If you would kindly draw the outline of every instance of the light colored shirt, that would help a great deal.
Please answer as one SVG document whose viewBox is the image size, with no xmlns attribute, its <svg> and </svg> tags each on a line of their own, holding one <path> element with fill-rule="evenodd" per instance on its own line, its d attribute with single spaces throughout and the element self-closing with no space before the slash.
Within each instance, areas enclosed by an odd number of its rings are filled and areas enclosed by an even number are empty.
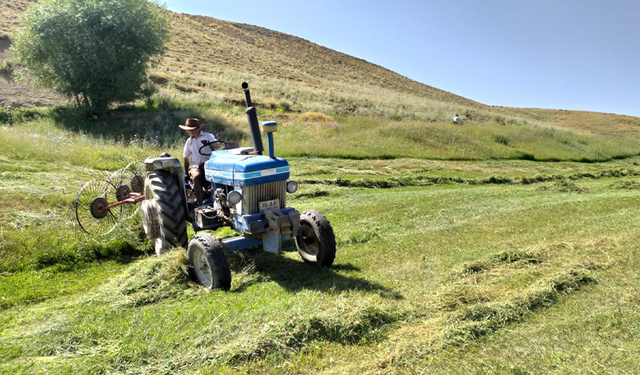
<svg viewBox="0 0 640 375">
<path fill-rule="evenodd" d="M 455 123 L 459 123 L 460 122 L 460 118 L 457 116 L 456 115 L 453 119 L 454 124 Z"/>
<path fill-rule="evenodd" d="M 211 147 L 206 147 L 202 148 L 203 155 L 199 152 L 200 148 L 206 144 L 211 143 L 216 141 L 216 139 L 212 134 L 202 131 L 201 132 L 197 139 L 193 137 L 189 137 L 185 143 L 184 150 L 183 154 L 184 158 L 191 158 L 190 166 L 198 166 L 209 160 L 212 151 Z"/>
</svg>

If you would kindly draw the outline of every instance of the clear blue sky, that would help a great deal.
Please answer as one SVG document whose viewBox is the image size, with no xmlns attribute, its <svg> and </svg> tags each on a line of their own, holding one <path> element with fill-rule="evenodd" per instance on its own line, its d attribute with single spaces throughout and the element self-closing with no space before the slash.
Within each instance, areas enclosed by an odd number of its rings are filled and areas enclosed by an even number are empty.
<svg viewBox="0 0 640 375">
<path fill-rule="evenodd" d="M 581 110 L 640 116 L 640 0 L 538 0 L 534 1 L 520 0 L 314 0 L 254 0 L 234 1 L 160 0 L 169 10 L 255 25 L 297 36 L 321 45 L 382 66 L 417 81 L 490 105 Z"/>
</svg>

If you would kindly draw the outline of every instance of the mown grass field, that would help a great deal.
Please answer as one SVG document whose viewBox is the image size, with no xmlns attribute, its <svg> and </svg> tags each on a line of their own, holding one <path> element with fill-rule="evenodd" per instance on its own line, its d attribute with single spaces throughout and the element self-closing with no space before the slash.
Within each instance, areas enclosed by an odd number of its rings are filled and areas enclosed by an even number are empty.
<svg viewBox="0 0 640 375">
<path fill-rule="evenodd" d="M 640 160 L 633 142 L 621 137 L 608 137 L 509 125 L 453 127 L 447 124 L 431 125 L 421 134 L 417 124 L 340 116 L 320 121 L 313 114 L 299 118 L 276 111 L 262 111 L 261 118 L 278 117 L 283 125 L 276 135 L 276 153 L 287 156 L 301 188 L 288 202 L 299 210 L 314 208 L 328 216 L 336 234 L 339 252 L 332 269 L 317 269 L 303 263 L 290 243 L 280 256 L 252 250 L 230 255 L 234 280 L 230 292 L 208 292 L 187 280 L 183 249 L 161 257 L 153 256 L 138 219 L 133 219 L 112 237 L 98 241 L 84 237 L 73 224 L 71 203 L 83 182 L 165 150 L 180 155 L 180 143 L 167 144 L 174 134 L 161 128 L 157 139 L 131 134 L 119 137 L 102 130 L 107 122 L 135 122 L 136 117 L 173 119 L 191 111 L 219 120 L 211 124 L 225 134 L 241 134 L 242 110 L 224 107 L 131 115 L 78 123 L 79 132 L 54 109 L 42 110 L 38 119 L 0 128 L 0 373 L 24 374 L 79 373 L 162 373 L 231 374 L 352 373 L 513 374 L 638 373 L 640 366 L 635 354 L 640 350 L 638 247 L 640 180 Z M 416 147 L 396 134 L 399 124 L 414 131 L 423 140 L 441 148 Z M 472 160 L 460 151 L 472 141 L 477 145 Z M 381 148 L 365 147 L 359 142 L 365 134 Z M 318 145 L 300 153 L 299 142 Z M 496 135 L 515 141 L 495 142 Z"/>
</svg>

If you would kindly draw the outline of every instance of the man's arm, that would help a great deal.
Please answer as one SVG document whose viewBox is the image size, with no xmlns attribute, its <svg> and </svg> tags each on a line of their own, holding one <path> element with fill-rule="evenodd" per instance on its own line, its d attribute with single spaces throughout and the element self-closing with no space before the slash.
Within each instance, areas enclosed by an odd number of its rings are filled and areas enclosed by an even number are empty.
<svg viewBox="0 0 640 375">
<path fill-rule="evenodd" d="M 190 143 L 191 138 L 188 138 L 186 142 L 184 147 L 183 154 L 184 170 L 185 176 L 189 176 L 190 156 L 191 156 Z"/>
<path fill-rule="evenodd" d="M 208 141 L 212 144 L 211 147 L 212 151 L 217 150 L 220 146 L 220 145 L 217 141 L 217 140 L 213 134 L 209 133 L 207 139 L 208 137 Z"/>
<path fill-rule="evenodd" d="M 183 162 L 184 162 L 184 166 L 185 174 L 188 174 L 188 172 L 190 164 L 190 158 L 188 157 L 184 157 Z"/>
</svg>

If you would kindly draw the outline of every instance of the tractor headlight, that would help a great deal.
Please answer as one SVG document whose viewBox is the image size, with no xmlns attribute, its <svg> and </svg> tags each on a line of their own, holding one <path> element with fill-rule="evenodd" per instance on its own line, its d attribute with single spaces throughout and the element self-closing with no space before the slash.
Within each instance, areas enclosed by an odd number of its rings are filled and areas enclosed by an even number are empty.
<svg viewBox="0 0 640 375">
<path fill-rule="evenodd" d="M 286 185 L 286 189 L 288 193 L 295 193 L 298 189 L 298 183 L 295 181 L 288 181 Z"/>
<path fill-rule="evenodd" d="M 227 198 L 229 202 L 235 205 L 235 204 L 239 203 L 242 199 L 242 194 L 238 191 L 234 190 L 230 192 L 229 191 Z"/>
</svg>

